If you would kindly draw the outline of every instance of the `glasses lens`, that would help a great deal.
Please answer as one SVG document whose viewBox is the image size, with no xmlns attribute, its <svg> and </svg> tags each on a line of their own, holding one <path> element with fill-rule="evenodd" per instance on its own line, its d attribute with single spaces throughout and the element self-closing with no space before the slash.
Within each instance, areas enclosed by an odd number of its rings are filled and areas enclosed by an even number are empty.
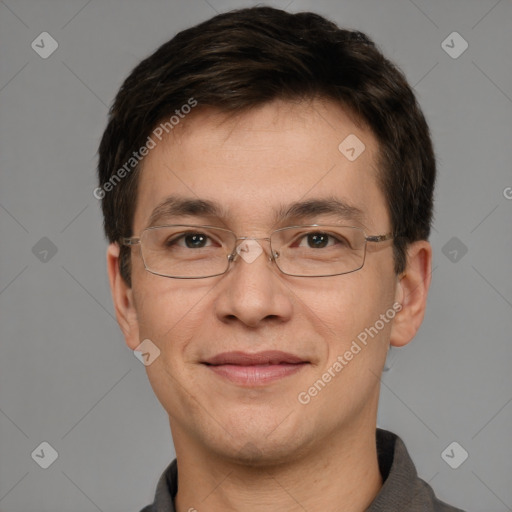
<svg viewBox="0 0 512 512">
<path fill-rule="evenodd" d="M 188 278 L 210 277 L 224 273 L 229 266 L 228 255 L 236 240 L 234 234 L 226 230 L 201 226 L 183 225 L 148 228 L 144 231 L 141 238 L 141 245 L 142 255 L 146 268 L 151 272 L 162 276 Z"/>
<path fill-rule="evenodd" d="M 361 268 L 364 264 L 366 241 L 364 232 L 360 229 L 355 227 L 333 226 L 304 226 L 281 229 L 273 233 L 271 239 L 272 249 L 279 253 L 276 262 L 282 272 L 296 276 L 324 276 L 337 275 L 352 272 Z"/>
</svg>

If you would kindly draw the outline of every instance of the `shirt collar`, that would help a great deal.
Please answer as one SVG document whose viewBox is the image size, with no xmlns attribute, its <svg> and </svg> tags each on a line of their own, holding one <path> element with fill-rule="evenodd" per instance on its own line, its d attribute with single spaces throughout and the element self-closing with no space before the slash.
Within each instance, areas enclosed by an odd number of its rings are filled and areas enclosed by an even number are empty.
<svg viewBox="0 0 512 512">
<path fill-rule="evenodd" d="M 382 488 L 366 512 L 376 512 L 408 510 L 419 510 L 411 507 L 414 499 L 428 499 L 432 504 L 439 503 L 428 485 L 418 478 L 415 467 L 402 440 L 394 433 L 377 428 L 376 433 L 377 450 L 379 467 L 383 482 Z M 158 483 L 153 505 L 144 508 L 141 512 L 175 512 L 174 501 L 178 487 L 177 462 L 175 458 L 161 476 Z M 450 507 L 442 510 L 458 510 Z M 438 510 L 439 509 L 425 509 L 420 510 Z"/>
</svg>

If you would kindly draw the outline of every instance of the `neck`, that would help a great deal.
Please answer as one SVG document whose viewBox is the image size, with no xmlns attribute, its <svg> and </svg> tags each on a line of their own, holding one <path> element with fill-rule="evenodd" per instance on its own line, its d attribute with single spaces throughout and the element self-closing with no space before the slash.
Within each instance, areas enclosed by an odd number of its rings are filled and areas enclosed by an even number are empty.
<svg viewBox="0 0 512 512">
<path fill-rule="evenodd" d="M 346 429 L 332 436 L 321 446 L 316 445 L 301 457 L 285 464 L 258 466 L 241 465 L 208 452 L 173 425 L 173 438 L 175 443 L 178 463 L 179 487 L 175 500 L 177 512 L 203 511 L 220 512 L 243 511 L 252 512 L 275 510 L 291 512 L 338 510 L 342 503 L 344 512 L 361 512 L 367 509 L 383 485 L 379 469 L 375 437 L 376 423 L 365 418 L 365 422 L 357 427 Z"/>
</svg>

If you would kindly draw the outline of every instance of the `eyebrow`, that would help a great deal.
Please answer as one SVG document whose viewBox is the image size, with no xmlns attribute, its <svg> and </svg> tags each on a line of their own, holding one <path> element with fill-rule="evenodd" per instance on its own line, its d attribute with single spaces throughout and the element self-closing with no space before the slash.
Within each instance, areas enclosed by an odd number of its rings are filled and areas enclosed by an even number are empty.
<svg viewBox="0 0 512 512">
<path fill-rule="evenodd" d="M 330 215 L 338 217 L 342 220 L 355 221 L 364 226 L 366 217 L 363 211 L 359 208 L 335 197 L 327 197 L 295 202 L 288 205 L 281 205 L 275 212 L 273 221 L 277 224 L 292 220 L 299 221 L 309 218 L 322 215 Z M 158 205 L 152 212 L 149 218 L 148 227 L 157 226 L 171 217 L 190 216 L 216 218 L 226 220 L 232 217 L 226 208 L 219 204 L 209 200 L 174 196 L 169 196 Z"/>
</svg>

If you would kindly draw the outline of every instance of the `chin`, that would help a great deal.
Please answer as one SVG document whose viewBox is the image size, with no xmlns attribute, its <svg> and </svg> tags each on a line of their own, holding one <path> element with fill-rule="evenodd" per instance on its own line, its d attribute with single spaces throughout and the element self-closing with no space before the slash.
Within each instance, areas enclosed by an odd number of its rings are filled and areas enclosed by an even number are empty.
<svg viewBox="0 0 512 512">
<path fill-rule="evenodd" d="M 240 423 L 235 427 L 223 429 L 218 433 L 220 437 L 213 438 L 210 431 L 208 436 L 203 442 L 219 457 L 229 460 L 233 463 L 249 467 L 262 467 L 277 466 L 300 458 L 312 449 L 315 437 L 312 431 L 310 436 L 304 429 L 289 421 L 282 422 L 286 415 L 282 417 L 266 422 L 262 422 L 260 417 L 258 421 L 253 418 L 246 418 L 244 422 Z"/>
<path fill-rule="evenodd" d="M 256 468 L 276 466 L 287 463 L 296 458 L 298 453 L 301 451 L 295 444 L 291 445 L 289 441 L 284 441 L 282 444 L 272 443 L 265 439 L 261 439 L 258 441 L 247 441 L 238 449 L 232 444 L 228 447 L 226 446 L 224 450 L 218 451 L 217 455 L 229 460 L 233 463 L 250 468 Z"/>
</svg>

